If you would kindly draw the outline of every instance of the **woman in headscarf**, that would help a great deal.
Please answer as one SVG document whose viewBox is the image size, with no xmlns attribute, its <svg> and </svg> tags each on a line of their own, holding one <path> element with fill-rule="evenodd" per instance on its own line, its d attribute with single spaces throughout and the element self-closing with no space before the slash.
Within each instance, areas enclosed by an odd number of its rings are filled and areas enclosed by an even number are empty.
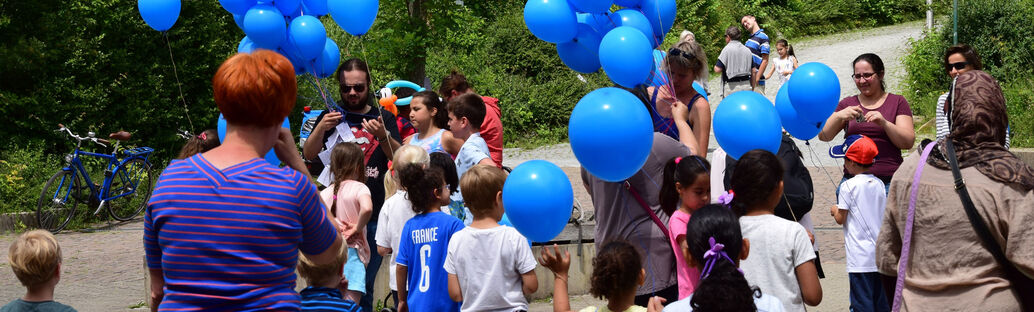
<svg viewBox="0 0 1034 312">
<path fill-rule="evenodd" d="M 892 281 L 899 273 L 899 261 L 905 263 L 903 284 L 899 301 L 902 310 L 1005 311 L 1021 311 L 1019 294 L 1006 275 L 1003 264 L 997 261 L 971 224 L 959 195 L 956 191 L 951 166 L 948 161 L 947 140 L 952 142 L 961 174 L 976 211 L 1010 263 L 1026 276 L 1034 276 L 1034 178 L 1034 170 L 1004 148 L 1007 119 L 1005 101 L 999 84 L 984 71 L 972 70 L 957 77 L 946 108 L 946 114 L 950 119 L 950 134 L 937 142 L 924 164 L 918 151 L 907 157 L 892 178 L 883 225 L 876 244 L 877 265 L 880 273 Z M 917 187 L 911 235 L 905 231 L 912 187 Z M 923 170 L 918 185 L 912 185 L 916 169 Z M 892 284 L 887 287 L 888 291 L 896 289 Z"/>
</svg>

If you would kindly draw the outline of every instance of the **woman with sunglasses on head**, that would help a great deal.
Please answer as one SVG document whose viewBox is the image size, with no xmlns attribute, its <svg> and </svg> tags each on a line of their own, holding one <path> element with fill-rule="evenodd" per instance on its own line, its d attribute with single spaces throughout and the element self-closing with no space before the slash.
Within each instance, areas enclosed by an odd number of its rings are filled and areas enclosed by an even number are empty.
<svg viewBox="0 0 1034 312">
<path fill-rule="evenodd" d="M 665 84 L 647 89 L 651 104 L 650 111 L 655 131 L 663 133 L 679 141 L 690 148 L 692 154 L 701 156 L 706 155 L 711 126 L 711 111 L 705 94 L 699 94 L 693 86 L 693 82 L 705 71 L 707 59 L 701 46 L 696 42 L 692 33 L 683 32 L 679 41 L 668 50 L 662 68 L 670 79 Z"/>
<path fill-rule="evenodd" d="M 869 171 L 887 185 L 903 159 L 900 150 L 912 148 L 915 140 L 915 135 L 911 108 L 903 96 L 887 92 L 884 79 L 885 75 L 884 63 L 877 54 L 867 53 L 859 56 L 853 61 L 854 73 L 852 77 L 859 91 L 858 95 L 845 98 L 840 101 L 835 112 L 828 119 L 818 136 L 821 141 L 832 141 L 841 131 L 845 131 L 844 137 L 856 134 L 866 135 L 876 143 L 879 156 Z M 842 182 L 852 177 L 845 170 Z"/>
</svg>

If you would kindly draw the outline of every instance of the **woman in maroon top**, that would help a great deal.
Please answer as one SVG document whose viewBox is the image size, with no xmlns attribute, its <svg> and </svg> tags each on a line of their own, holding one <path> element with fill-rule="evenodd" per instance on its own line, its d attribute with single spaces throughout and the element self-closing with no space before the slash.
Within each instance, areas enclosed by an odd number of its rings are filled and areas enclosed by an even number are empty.
<svg viewBox="0 0 1034 312">
<path fill-rule="evenodd" d="M 875 54 L 867 53 L 859 56 L 853 61 L 854 73 L 852 77 L 860 93 L 855 96 L 848 97 L 841 100 L 835 112 L 828 119 L 818 138 L 823 141 L 832 141 L 841 130 L 846 130 L 845 136 L 860 134 L 870 137 L 878 147 L 878 156 L 870 172 L 887 184 L 902 161 L 901 149 L 911 149 L 915 140 L 912 112 L 904 96 L 887 93 L 884 81 L 885 72 L 883 61 Z M 850 178 L 845 169 L 845 179 Z"/>
</svg>

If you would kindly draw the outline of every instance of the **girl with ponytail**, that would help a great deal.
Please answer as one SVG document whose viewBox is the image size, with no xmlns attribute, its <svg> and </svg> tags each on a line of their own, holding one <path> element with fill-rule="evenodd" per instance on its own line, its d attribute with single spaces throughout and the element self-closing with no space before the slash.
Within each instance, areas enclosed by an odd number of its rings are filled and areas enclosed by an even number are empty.
<svg viewBox="0 0 1034 312">
<path fill-rule="evenodd" d="M 687 264 L 680 250 L 682 245 L 685 241 L 686 228 L 691 216 L 695 211 L 709 202 L 710 194 L 709 164 L 703 157 L 693 155 L 685 157 L 675 157 L 668 161 L 664 169 L 664 178 L 659 197 L 662 210 L 671 216 L 668 225 L 668 237 L 675 255 L 676 263 L 676 274 L 678 283 L 679 299 L 689 296 L 699 281 L 699 272 L 693 267 Z"/>
<path fill-rule="evenodd" d="M 775 208 L 782 197 L 783 187 L 783 168 L 779 158 L 770 152 L 758 149 L 747 152 L 738 161 L 730 179 L 730 190 L 720 197 L 718 201 L 730 208 L 738 218 L 743 237 L 755 245 L 765 247 L 754 251 L 754 256 L 743 261 L 741 265 L 745 277 L 782 301 L 786 311 L 805 311 L 804 304 L 815 306 L 821 302 L 822 292 L 814 262 L 815 254 L 807 232 L 799 223 L 787 220 L 774 215 Z"/>
<path fill-rule="evenodd" d="M 784 311 L 782 303 L 775 297 L 762 293 L 758 287 L 749 285 L 747 279 L 738 268 L 739 260 L 747 259 L 750 249 L 750 241 L 743 238 L 737 218 L 731 211 L 720 205 L 711 204 L 698 209 L 694 214 L 687 227 L 685 244 L 678 250 L 686 256 L 687 264 L 695 267 L 701 272 L 699 282 L 694 292 L 688 297 L 670 304 L 662 311 L 762 311 L 766 312 Z"/>
</svg>

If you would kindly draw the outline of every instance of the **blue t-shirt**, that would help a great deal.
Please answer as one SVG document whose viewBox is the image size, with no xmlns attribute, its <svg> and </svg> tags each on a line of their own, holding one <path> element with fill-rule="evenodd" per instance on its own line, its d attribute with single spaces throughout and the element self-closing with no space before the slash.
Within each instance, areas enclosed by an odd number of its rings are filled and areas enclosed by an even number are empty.
<svg viewBox="0 0 1034 312">
<path fill-rule="evenodd" d="M 350 300 L 344 299 L 339 289 L 314 286 L 310 286 L 299 292 L 302 298 L 301 309 L 302 312 L 361 312 L 360 307 L 354 302 Z"/>
<path fill-rule="evenodd" d="M 753 58 L 753 66 L 759 67 L 763 60 L 763 57 L 767 57 L 770 52 L 770 48 L 769 37 L 765 34 L 763 29 L 759 29 L 757 32 L 753 33 L 744 45 L 752 52 Z M 759 81 L 759 85 L 763 85 L 765 84 L 760 82 L 765 80 L 762 73 Z"/>
<path fill-rule="evenodd" d="M 424 311 L 459 311 L 461 305 L 450 298 L 448 292 L 448 275 L 444 268 L 444 264 L 448 249 L 449 242 L 453 234 L 463 229 L 464 225 L 460 220 L 448 214 L 441 212 L 419 214 L 408 221 L 403 228 L 396 263 L 407 267 L 407 281 L 408 289 L 407 304 L 411 311 L 417 312 Z"/>
</svg>

